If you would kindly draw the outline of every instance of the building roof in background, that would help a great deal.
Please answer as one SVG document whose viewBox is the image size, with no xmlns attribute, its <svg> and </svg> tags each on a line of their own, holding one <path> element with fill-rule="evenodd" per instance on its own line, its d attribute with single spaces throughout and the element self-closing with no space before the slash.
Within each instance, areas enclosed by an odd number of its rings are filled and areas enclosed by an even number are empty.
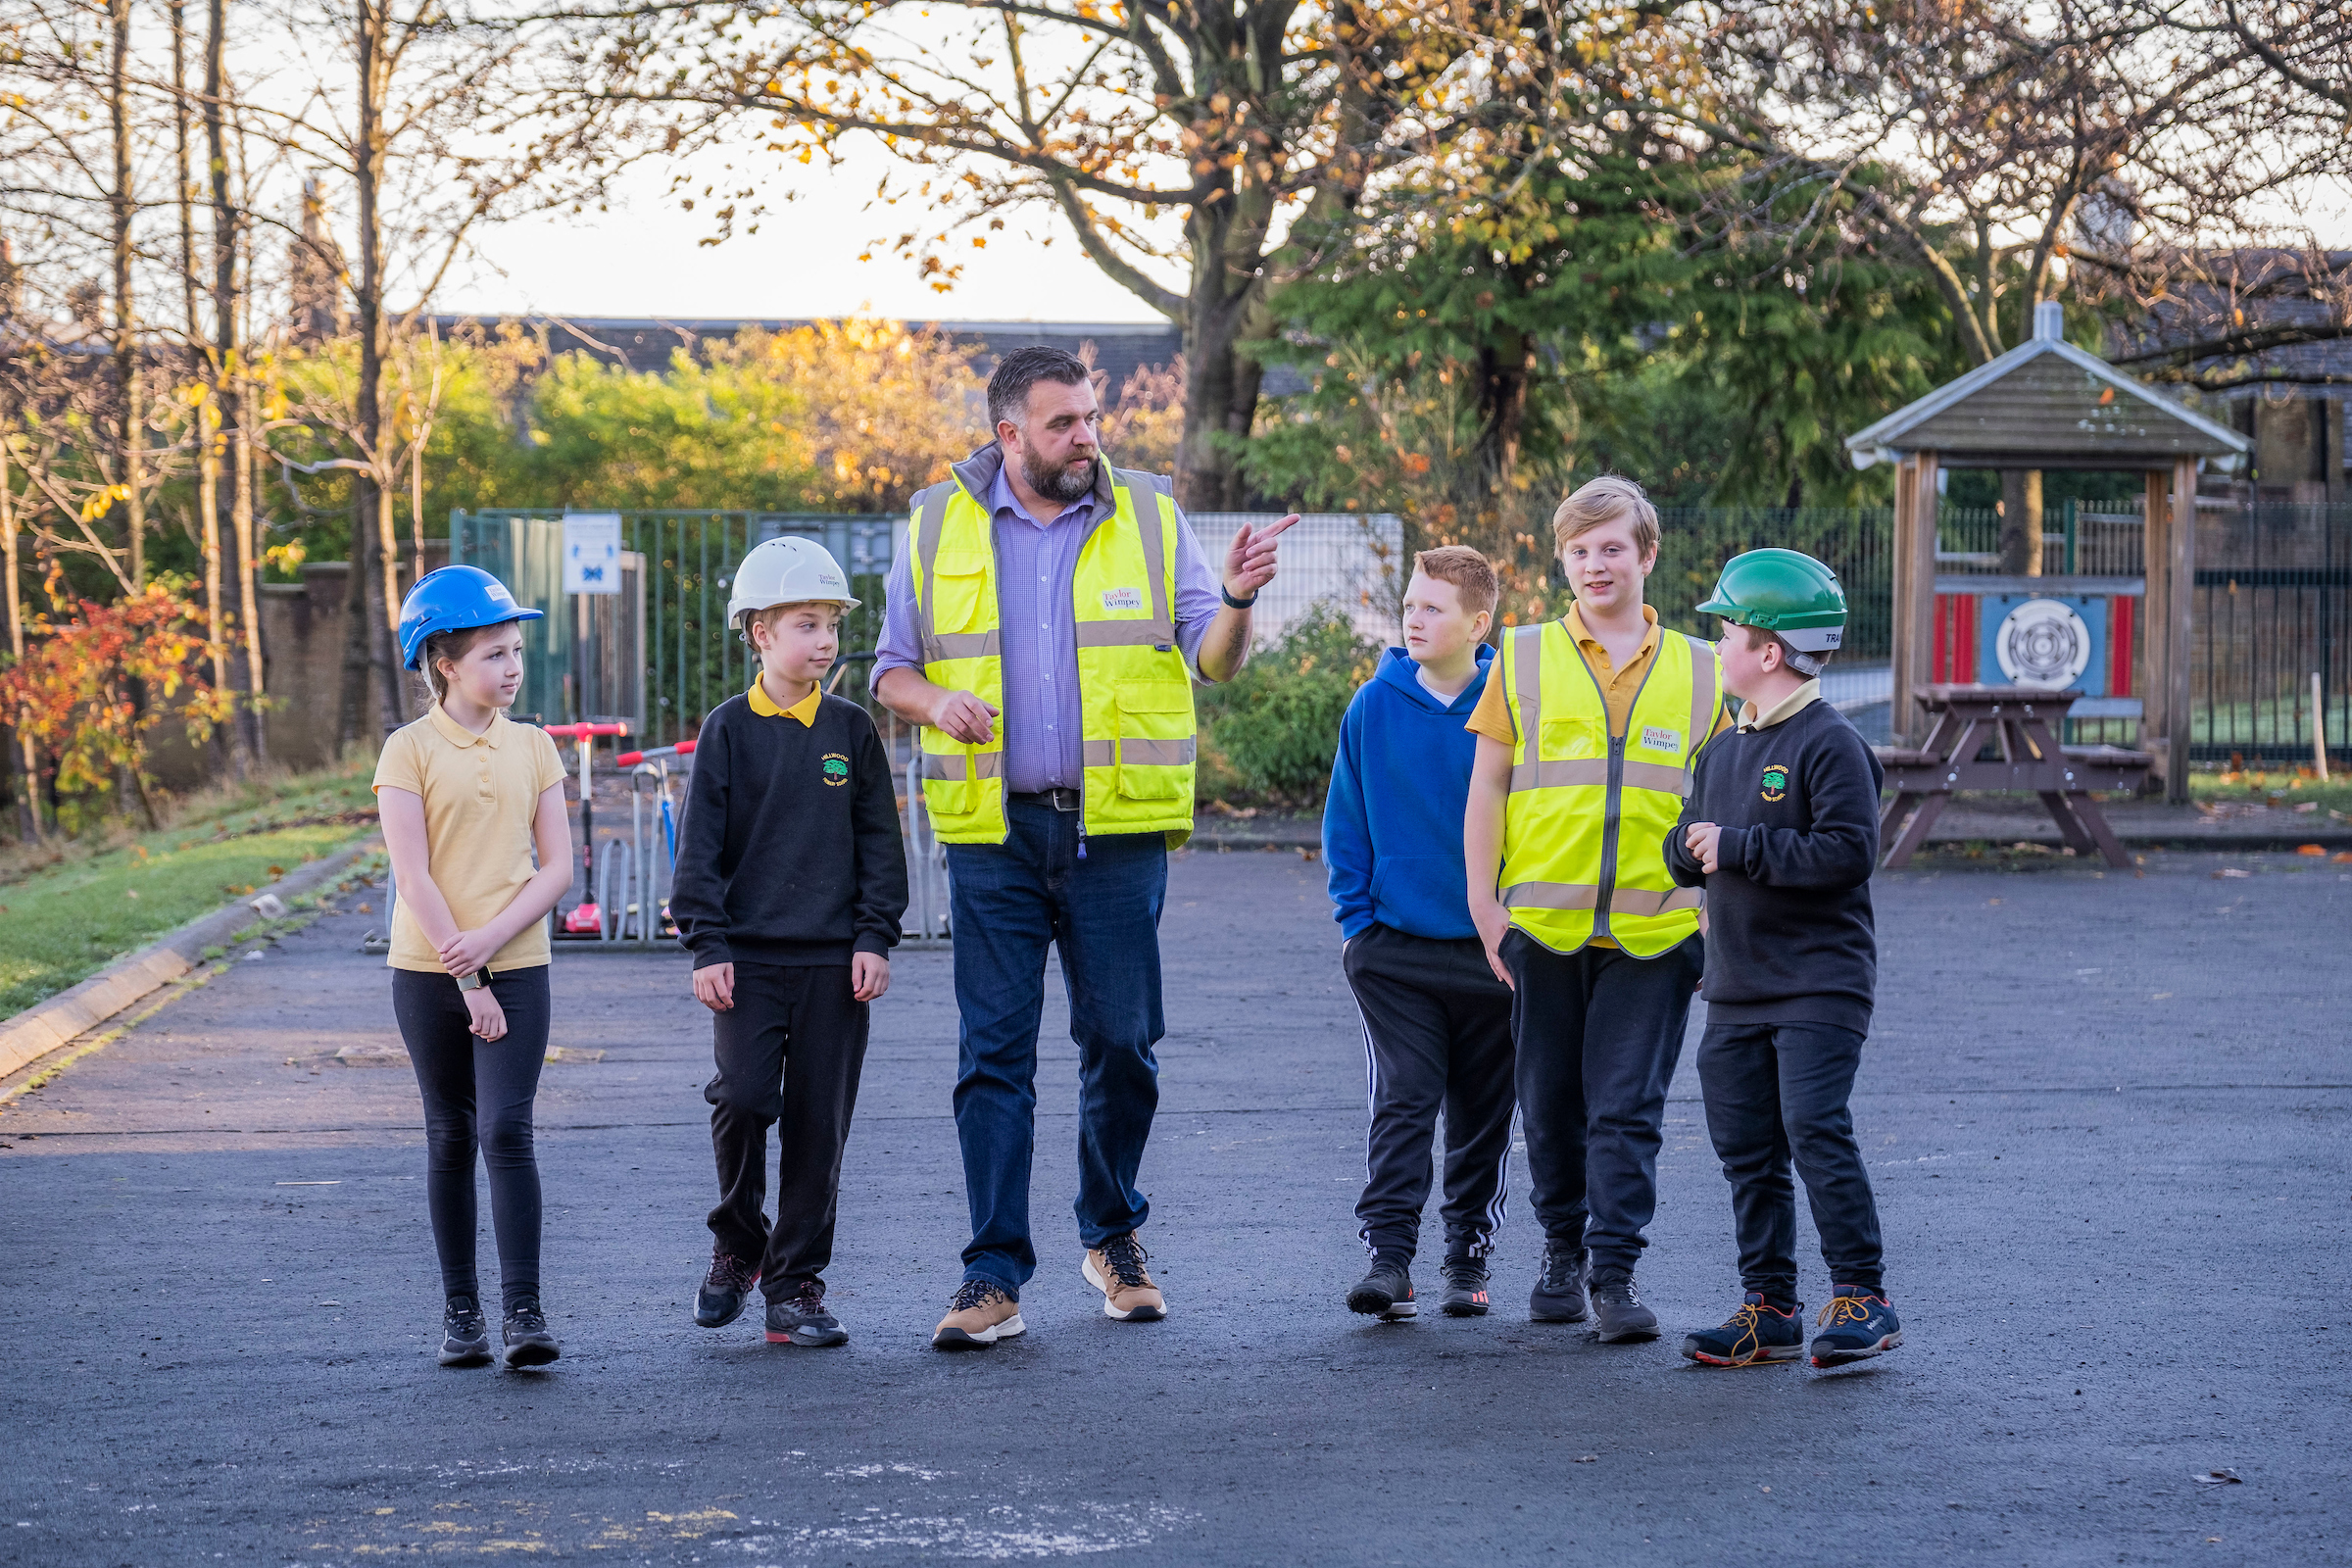
<svg viewBox="0 0 2352 1568">
<path fill-rule="evenodd" d="M 810 318 L 702 318 L 521 316 L 517 317 L 443 316 L 432 318 L 443 333 L 468 328 L 489 329 L 508 320 L 529 332 L 545 334 L 551 352 L 584 352 L 605 363 L 655 373 L 668 368 L 674 353 L 709 338 L 731 338 L 749 327 L 779 333 L 814 324 Z M 1172 324 L 942 320 L 907 324 L 939 330 L 959 343 L 975 347 L 974 368 L 985 377 L 1004 352 L 1029 345 L 1061 346 L 1077 354 L 1087 342 L 1096 346 L 1095 367 L 1106 375 L 1108 396 L 1113 399 L 1138 368 L 1166 367 L 1181 353 L 1181 330 Z"/>
<path fill-rule="evenodd" d="M 2186 362 L 2176 370 L 2204 390 L 2204 397 L 2230 402 L 2259 399 L 2341 397 L 2340 383 L 2352 381 L 2352 336 L 2317 336 L 2352 325 L 2352 252 L 2251 247 L 2197 255 L 2181 279 L 2171 283 L 2138 323 L 2110 332 L 2109 356 L 2124 366 L 2152 365 L 2186 347 L 2239 338 L 2259 344 L 2268 334 L 2313 332 L 2316 340 L 2209 355 Z"/>
</svg>

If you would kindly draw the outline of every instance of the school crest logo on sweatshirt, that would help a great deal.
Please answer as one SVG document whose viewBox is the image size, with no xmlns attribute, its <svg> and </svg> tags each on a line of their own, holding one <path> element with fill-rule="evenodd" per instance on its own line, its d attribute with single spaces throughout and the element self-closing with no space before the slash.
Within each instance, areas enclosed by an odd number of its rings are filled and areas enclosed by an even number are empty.
<svg viewBox="0 0 2352 1568">
<path fill-rule="evenodd" d="M 1786 796 L 1788 779 L 1788 769 L 1779 763 L 1766 766 L 1761 779 L 1761 799 L 1768 803 L 1776 803 Z"/>
<path fill-rule="evenodd" d="M 850 781 L 850 764 L 848 757 L 841 754 L 825 754 L 821 760 L 820 766 L 824 782 L 827 786 L 836 787 L 846 786 Z"/>
</svg>

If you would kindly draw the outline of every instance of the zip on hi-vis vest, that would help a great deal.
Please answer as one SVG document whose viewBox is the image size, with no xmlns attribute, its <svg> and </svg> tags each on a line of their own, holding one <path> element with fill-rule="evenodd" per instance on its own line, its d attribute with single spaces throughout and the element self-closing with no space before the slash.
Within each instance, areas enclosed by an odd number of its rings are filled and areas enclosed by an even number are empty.
<svg viewBox="0 0 2352 1568">
<path fill-rule="evenodd" d="M 1617 855 L 1621 824 L 1621 794 L 1624 781 L 1626 745 L 1642 694 L 1664 656 L 1664 637 L 1672 634 L 1660 629 L 1660 648 L 1651 656 L 1628 707 L 1626 729 L 1619 732 L 1612 723 L 1608 739 L 1608 770 L 1604 796 L 1601 868 L 1595 901 L 1593 929 L 1590 940 L 1610 939 L 1609 914 L 1615 889 Z M 1604 715 L 1607 711 L 1607 693 L 1581 648 L 1575 648 L 1571 645 L 1601 702 Z"/>
</svg>

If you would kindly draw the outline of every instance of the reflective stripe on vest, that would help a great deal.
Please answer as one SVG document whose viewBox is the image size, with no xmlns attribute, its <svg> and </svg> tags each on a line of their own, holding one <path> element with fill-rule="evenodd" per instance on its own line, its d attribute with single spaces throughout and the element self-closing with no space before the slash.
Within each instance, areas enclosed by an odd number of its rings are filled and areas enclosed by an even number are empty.
<svg viewBox="0 0 2352 1568">
<path fill-rule="evenodd" d="M 1721 702 L 1714 648 L 1701 641 L 1664 631 L 1620 734 L 1612 733 L 1604 691 L 1561 620 L 1509 631 L 1503 652 L 1506 697 L 1516 725 L 1499 893 L 1515 926 L 1552 949 L 1571 953 L 1600 935 L 1637 956 L 1655 956 L 1695 933 L 1702 890 L 1676 887 L 1666 867 L 1662 847 L 1691 788 L 1694 760 L 1714 728 Z"/>
<path fill-rule="evenodd" d="M 1173 615 L 1176 512 L 1172 499 L 1152 476 L 1112 469 L 1113 513 L 1094 524 L 1081 548 L 1071 586 L 1082 723 L 1083 821 L 1088 834 L 1167 833 L 1181 837 L 1192 830 L 1197 737 L 1190 672 L 1176 644 Z M 1003 712 L 1004 698 L 992 514 L 955 480 L 919 495 L 909 532 L 918 626 L 927 678 L 950 690 L 968 690 Z M 1003 843 L 1006 835 L 1002 724 L 986 746 L 968 746 L 930 726 L 919 729 L 924 799 L 940 840 L 951 843 Z"/>
</svg>

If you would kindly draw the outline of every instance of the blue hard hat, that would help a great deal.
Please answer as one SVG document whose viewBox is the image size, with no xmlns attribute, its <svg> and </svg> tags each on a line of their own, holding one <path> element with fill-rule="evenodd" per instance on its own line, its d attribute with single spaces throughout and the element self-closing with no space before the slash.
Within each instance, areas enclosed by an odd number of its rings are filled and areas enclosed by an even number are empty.
<svg viewBox="0 0 2352 1568">
<path fill-rule="evenodd" d="M 543 612 L 521 607 L 504 583 L 476 566 L 458 564 L 439 568 L 422 577 L 403 600 L 397 636 L 406 669 L 419 670 L 427 638 L 440 633 L 543 618 Z"/>
</svg>

